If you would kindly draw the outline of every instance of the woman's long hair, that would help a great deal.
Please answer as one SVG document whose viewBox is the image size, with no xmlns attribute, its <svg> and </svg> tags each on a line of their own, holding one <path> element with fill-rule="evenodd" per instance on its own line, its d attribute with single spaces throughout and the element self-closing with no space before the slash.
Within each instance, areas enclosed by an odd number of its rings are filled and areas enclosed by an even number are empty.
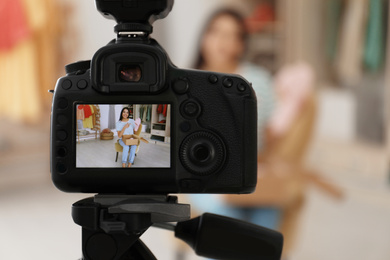
<svg viewBox="0 0 390 260">
<path fill-rule="evenodd" d="M 202 53 L 202 42 L 205 35 L 208 31 L 209 30 L 211 25 L 215 20 L 221 16 L 229 16 L 233 18 L 241 28 L 241 38 L 244 45 L 246 51 L 247 46 L 248 32 L 244 17 L 238 12 L 232 9 L 228 8 L 224 8 L 217 11 L 213 14 L 210 17 L 206 23 L 204 27 L 200 37 L 199 38 L 198 47 L 198 51 L 193 68 L 196 69 L 200 69 L 204 64 L 205 60 Z"/>
<path fill-rule="evenodd" d="M 128 107 L 124 107 L 121 111 L 119 121 L 122 121 L 123 117 L 122 114 L 125 109 L 127 109 L 130 117 L 130 109 Z"/>
</svg>

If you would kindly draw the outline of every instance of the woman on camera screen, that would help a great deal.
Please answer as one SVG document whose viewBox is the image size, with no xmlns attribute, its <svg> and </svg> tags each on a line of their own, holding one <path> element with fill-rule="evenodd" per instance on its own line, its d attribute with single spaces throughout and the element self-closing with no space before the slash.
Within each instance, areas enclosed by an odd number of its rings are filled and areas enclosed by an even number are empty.
<svg viewBox="0 0 390 260">
<path fill-rule="evenodd" d="M 116 130 L 118 131 L 119 143 L 123 148 L 122 159 L 122 167 L 125 168 L 127 163 L 128 163 L 128 167 L 131 167 L 134 161 L 136 149 L 137 145 L 132 145 L 130 146 L 125 144 L 125 140 L 130 138 L 131 137 L 129 136 L 134 134 L 134 130 L 136 127 L 135 122 L 134 120 L 129 118 L 129 111 L 130 111 L 128 107 L 124 107 L 121 112 L 119 120 L 116 124 Z M 130 151 L 130 156 L 129 153 L 129 149 Z"/>
</svg>

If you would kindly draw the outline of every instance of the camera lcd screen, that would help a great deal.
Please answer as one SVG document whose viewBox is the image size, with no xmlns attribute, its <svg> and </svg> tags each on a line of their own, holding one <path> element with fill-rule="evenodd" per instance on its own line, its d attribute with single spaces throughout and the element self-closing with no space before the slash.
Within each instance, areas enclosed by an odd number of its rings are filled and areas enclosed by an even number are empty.
<svg viewBox="0 0 390 260">
<path fill-rule="evenodd" d="M 76 168 L 171 168 L 171 104 L 78 104 L 75 106 L 76 114 Z"/>
</svg>

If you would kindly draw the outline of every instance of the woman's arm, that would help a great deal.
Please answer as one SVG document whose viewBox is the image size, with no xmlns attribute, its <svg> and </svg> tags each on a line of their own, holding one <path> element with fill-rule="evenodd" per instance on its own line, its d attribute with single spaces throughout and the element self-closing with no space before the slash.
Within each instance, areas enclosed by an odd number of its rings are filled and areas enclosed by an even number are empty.
<svg viewBox="0 0 390 260">
<path fill-rule="evenodd" d="M 126 128 L 128 128 L 130 126 L 128 122 L 127 124 L 125 124 L 123 128 L 121 128 L 123 129 L 119 131 L 118 129 L 117 133 L 118 131 L 118 137 L 121 138 L 122 138 L 124 132 Z"/>
</svg>

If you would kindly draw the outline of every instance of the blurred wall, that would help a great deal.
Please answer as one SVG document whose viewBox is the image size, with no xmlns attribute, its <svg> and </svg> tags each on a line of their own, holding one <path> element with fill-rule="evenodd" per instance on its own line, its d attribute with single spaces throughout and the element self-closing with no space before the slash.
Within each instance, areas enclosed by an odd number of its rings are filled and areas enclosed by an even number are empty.
<svg viewBox="0 0 390 260">
<path fill-rule="evenodd" d="M 176 0 L 172 11 L 167 18 L 156 22 L 153 35 L 162 45 L 167 51 L 172 61 L 179 67 L 191 67 L 197 49 L 200 34 L 207 19 L 216 9 L 224 4 L 228 3 L 238 2 L 231 0 L 195 0 Z M 246 5 L 241 3 L 241 7 Z"/>
<path fill-rule="evenodd" d="M 198 0 L 194 1 L 184 0 L 176 0 L 172 11 L 166 19 L 155 21 L 154 32 L 152 37 L 158 40 L 162 46 L 166 49 L 173 62 L 180 67 L 190 67 L 198 44 L 198 39 L 204 23 L 208 16 L 223 4 L 235 2 L 237 7 L 237 1 L 231 0 Z M 70 23 L 77 28 L 77 49 L 74 53 L 74 60 L 86 60 L 91 59 L 94 53 L 100 48 L 105 45 L 112 39 L 116 37 L 112 27 L 116 26 L 114 21 L 105 19 L 96 9 L 94 0 L 86 0 L 82 1 L 76 0 L 60 0 L 69 3 L 73 6 L 73 16 Z M 241 7 L 245 9 L 246 5 L 241 3 Z"/>
<path fill-rule="evenodd" d="M 115 22 L 104 18 L 96 9 L 94 0 L 86 0 L 82 1 L 76 0 L 58 0 L 69 5 L 72 9 L 70 16 L 67 21 L 68 26 L 73 28 L 75 32 L 75 39 L 72 40 L 76 43 L 72 55 L 74 57 L 69 57 L 70 62 L 80 60 L 89 60 L 97 50 L 108 43 L 115 35 L 113 29 Z"/>
</svg>

